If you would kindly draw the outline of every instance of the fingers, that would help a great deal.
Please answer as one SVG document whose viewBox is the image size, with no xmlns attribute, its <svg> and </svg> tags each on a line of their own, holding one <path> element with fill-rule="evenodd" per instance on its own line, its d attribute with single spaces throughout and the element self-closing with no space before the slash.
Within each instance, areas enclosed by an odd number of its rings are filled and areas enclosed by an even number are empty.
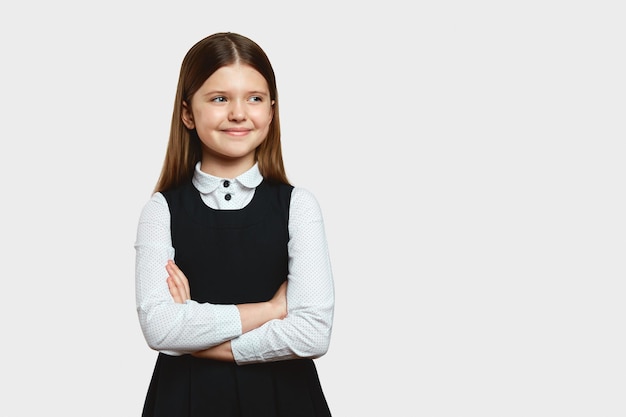
<svg viewBox="0 0 626 417">
<path fill-rule="evenodd" d="M 282 319 L 286 317 L 288 313 L 287 298 L 286 294 L 287 290 L 287 280 L 281 284 L 281 285 L 270 302 L 277 307 L 278 314 L 277 318 Z"/>
<path fill-rule="evenodd" d="M 177 286 L 176 283 L 175 279 L 174 279 L 170 276 L 169 275 L 166 281 L 171 295 L 175 302 L 181 304 L 185 302 L 182 295 Z"/>
<path fill-rule="evenodd" d="M 173 260 L 169 260 L 167 266 L 166 264 L 166 269 L 170 275 L 176 279 L 178 286 L 182 286 L 182 292 L 190 299 L 190 289 L 187 277 L 184 274 L 178 267 Z"/>
<path fill-rule="evenodd" d="M 166 265 L 166 269 L 169 275 L 167 279 L 167 284 L 171 294 L 175 302 L 179 303 L 183 303 L 191 298 L 189 284 L 187 278 L 171 259 Z"/>
</svg>

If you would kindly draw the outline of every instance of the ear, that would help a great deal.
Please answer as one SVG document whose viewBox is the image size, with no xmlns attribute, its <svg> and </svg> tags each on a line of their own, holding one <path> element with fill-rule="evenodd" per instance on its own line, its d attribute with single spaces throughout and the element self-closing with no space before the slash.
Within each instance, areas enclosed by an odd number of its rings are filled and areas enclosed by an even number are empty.
<svg viewBox="0 0 626 417">
<path fill-rule="evenodd" d="M 182 106 L 181 118 L 184 125 L 190 130 L 195 128 L 195 124 L 193 118 L 193 114 L 190 107 L 185 101 L 183 101 Z"/>
</svg>

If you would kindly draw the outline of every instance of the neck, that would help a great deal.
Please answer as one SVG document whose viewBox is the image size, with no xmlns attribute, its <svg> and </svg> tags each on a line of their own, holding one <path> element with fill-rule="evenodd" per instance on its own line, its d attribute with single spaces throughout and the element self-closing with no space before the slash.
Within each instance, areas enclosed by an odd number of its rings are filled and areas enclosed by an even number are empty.
<svg viewBox="0 0 626 417">
<path fill-rule="evenodd" d="M 249 170 L 257 162 L 253 159 L 248 161 L 236 160 L 227 160 L 208 158 L 203 157 L 200 168 L 204 172 L 215 177 L 226 178 L 234 178 Z"/>
</svg>

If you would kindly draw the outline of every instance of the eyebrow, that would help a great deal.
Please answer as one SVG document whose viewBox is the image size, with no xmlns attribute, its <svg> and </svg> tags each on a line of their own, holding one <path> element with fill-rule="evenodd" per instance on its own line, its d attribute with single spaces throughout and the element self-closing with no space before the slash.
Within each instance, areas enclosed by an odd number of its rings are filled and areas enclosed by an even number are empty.
<svg viewBox="0 0 626 417">
<path fill-rule="evenodd" d="M 221 95 L 228 95 L 229 93 L 228 91 L 220 90 L 213 90 L 207 92 L 203 94 L 203 96 L 216 95 L 214 94 Z M 244 94 L 247 95 L 258 95 L 269 96 L 271 92 L 267 91 L 268 92 L 257 90 L 253 90 L 246 93 Z"/>
</svg>

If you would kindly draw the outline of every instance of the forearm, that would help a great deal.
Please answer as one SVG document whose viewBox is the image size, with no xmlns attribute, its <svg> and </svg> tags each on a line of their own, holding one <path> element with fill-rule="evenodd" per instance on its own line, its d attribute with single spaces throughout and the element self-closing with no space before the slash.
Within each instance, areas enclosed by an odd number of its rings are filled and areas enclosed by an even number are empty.
<svg viewBox="0 0 626 417">
<path fill-rule="evenodd" d="M 241 318 L 242 332 L 245 333 L 261 327 L 269 321 L 285 318 L 286 312 L 286 283 L 279 288 L 276 294 L 270 301 L 237 305 Z M 193 353 L 194 357 L 231 362 L 235 361 L 232 349 L 231 342 L 227 341 L 216 346 Z"/>
<path fill-rule="evenodd" d="M 237 307 L 233 305 L 224 305 L 202 304 L 192 301 L 177 303 L 173 300 L 166 281 L 168 274 L 166 267 L 168 260 L 174 258 L 174 250 L 172 246 L 169 225 L 169 212 L 166 202 L 160 194 L 155 194 L 142 211 L 138 227 L 135 245 L 136 253 L 135 278 L 136 289 L 136 306 L 140 324 L 146 342 L 152 349 L 170 354 L 184 354 L 214 346 L 241 335 L 241 323 Z"/>
<path fill-rule="evenodd" d="M 232 306 L 237 309 L 242 333 L 248 332 L 261 326 L 267 322 L 276 319 L 281 319 L 285 317 L 287 313 L 286 287 L 287 283 L 286 280 L 278 289 L 270 301 L 263 302 L 239 304 Z M 166 281 L 172 299 L 176 305 L 192 305 L 191 293 L 188 279 L 184 273 L 176 264 L 173 260 L 169 260 L 165 268 L 168 274 Z M 230 348 L 230 343 L 222 343 L 220 344 L 207 347 L 195 352 L 194 356 L 223 360 L 233 360 L 233 356 Z"/>
<path fill-rule="evenodd" d="M 237 308 L 235 306 L 221 305 L 200 304 L 192 301 L 184 304 L 169 303 L 155 304 L 148 303 L 143 307 L 138 307 L 138 314 L 141 327 L 145 339 L 149 347 L 158 351 L 170 354 L 182 354 L 189 353 L 217 345 L 241 335 L 241 326 Z"/>
<path fill-rule="evenodd" d="M 278 303 L 273 300 L 266 302 L 244 304 L 240 304 L 236 306 L 240 314 L 242 330 L 242 334 L 260 327 L 269 321 L 280 318 L 285 316 L 286 310 Z M 192 353 L 193 356 L 200 358 L 217 360 L 221 361 L 234 362 L 234 358 L 230 340 L 218 345 Z"/>
<path fill-rule="evenodd" d="M 331 323 L 312 323 L 302 317 L 288 317 L 283 320 L 275 320 L 249 333 L 255 341 L 251 345 L 250 340 L 244 342 L 243 346 L 253 346 L 254 353 L 243 350 L 237 346 L 237 341 L 244 339 L 246 335 L 210 348 L 193 353 L 195 357 L 222 361 L 235 362 L 235 357 L 239 358 L 236 362 L 241 365 L 254 363 L 269 362 L 302 358 L 318 358 L 327 352 L 330 341 L 331 331 Z M 252 335 L 253 332 L 259 332 L 259 335 Z"/>
<path fill-rule="evenodd" d="M 286 311 L 270 301 L 255 303 L 235 305 L 224 305 L 200 304 L 193 301 L 182 303 L 169 302 L 151 306 L 145 310 L 139 309 L 140 322 L 146 341 L 152 349 L 172 354 L 181 354 L 194 352 L 212 347 L 221 346 L 226 342 L 244 333 L 257 328 L 271 320 L 284 317 Z M 231 357 L 230 346 L 228 342 L 228 350 Z"/>
<path fill-rule="evenodd" d="M 329 346 L 334 312 L 334 289 L 332 271 L 321 212 L 317 203 L 313 196 L 304 190 L 292 193 L 292 201 L 289 226 L 290 240 L 288 244 L 289 260 L 289 272 L 287 290 L 288 316 L 282 320 L 272 320 L 258 328 L 245 333 L 231 341 L 234 357 L 238 364 L 272 361 L 299 358 L 314 358 L 325 354 Z"/>
<path fill-rule="evenodd" d="M 246 333 L 259 327 L 272 320 L 285 318 L 287 314 L 287 310 L 286 287 L 287 283 L 285 281 L 279 288 L 271 300 L 264 302 L 237 305 L 241 321 L 242 333 Z"/>
<path fill-rule="evenodd" d="M 231 342 L 229 341 L 216 346 L 211 348 L 196 352 L 191 355 L 199 358 L 230 362 L 234 362 L 234 358 L 231 347 Z"/>
<path fill-rule="evenodd" d="M 333 314 L 332 297 L 325 307 L 320 306 L 299 310 L 291 310 L 286 318 L 281 320 L 273 320 L 260 327 L 231 340 L 231 344 L 234 358 L 241 365 L 245 364 L 304 358 L 316 358 L 324 355 L 329 347 L 332 330 Z"/>
<path fill-rule="evenodd" d="M 237 305 L 241 319 L 242 334 L 261 326 L 271 319 L 275 318 L 272 313 L 272 307 L 267 303 L 257 303 L 253 304 L 245 304 Z"/>
</svg>

